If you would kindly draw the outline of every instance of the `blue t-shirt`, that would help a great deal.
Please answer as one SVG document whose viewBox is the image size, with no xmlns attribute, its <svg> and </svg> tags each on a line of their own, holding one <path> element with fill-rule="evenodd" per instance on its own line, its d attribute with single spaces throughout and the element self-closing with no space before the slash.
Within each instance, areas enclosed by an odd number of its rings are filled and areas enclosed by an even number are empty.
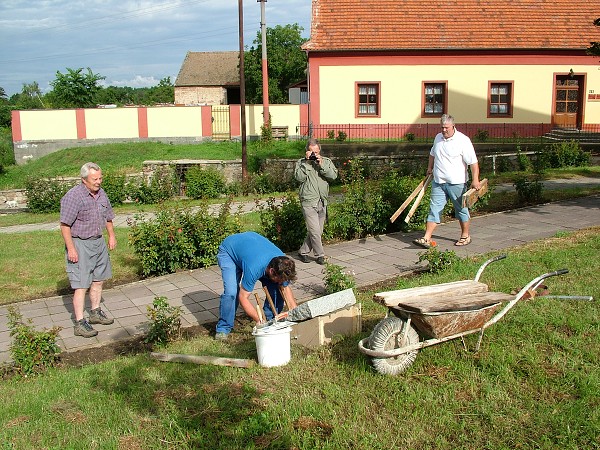
<svg viewBox="0 0 600 450">
<path fill-rule="evenodd" d="M 263 284 L 270 282 L 265 273 L 267 266 L 274 257 L 280 256 L 284 256 L 283 252 L 269 240 L 255 232 L 244 232 L 231 235 L 224 239 L 220 246 L 232 259 L 238 268 L 242 270 L 242 275 L 241 286 L 247 291 L 251 292 L 254 288 L 255 283 L 260 279 Z"/>
</svg>

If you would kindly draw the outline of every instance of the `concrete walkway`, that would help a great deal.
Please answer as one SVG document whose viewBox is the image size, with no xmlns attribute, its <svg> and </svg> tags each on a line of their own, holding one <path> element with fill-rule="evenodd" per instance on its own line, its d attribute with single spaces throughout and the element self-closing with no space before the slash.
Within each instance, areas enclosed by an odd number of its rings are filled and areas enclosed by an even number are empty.
<svg viewBox="0 0 600 450">
<path fill-rule="evenodd" d="M 148 325 L 146 307 L 158 296 L 167 297 L 171 305 L 183 307 L 182 322 L 184 326 L 213 323 L 218 319 L 219 296 L 223 288 L 218 266 L 213 266 L 140 281 L 104 290 L 103 309 L 116 320 L 111 326 L 95 325 L 99 333 L 97 337 L 87 339 L 73 335 L 72 310 L 72 295 L 67 295 L 35 300 L 17 304 L 24 318 L 31 319 L 37 330 L 54 326 L 63 327 L 57 343 L 65 351 L 72 351 L 126 339 L 144 332 Z M 567 232 L 600 225 L 600 194 L 589 197 L 575 199 L 472 218 L 471 228 L 473 240 L 469 246 L 456 248 L 453 244 L 459 235 L 458 223 L 451 222 L 438 226 L 434 235 L 440 250 L 451 249 L 461 256 L 473 255 L 502 250 L 535 240 L 550 237 L 561 231 Z M 410 242 L 415 238 L 421 236 L 423 232 L 396 233 L 325 246 L 329 263 L 342 266 L 353 272 L 358 286 L 363 287 L 394 278 L 403 273 L 414 270 L 419 252 L 424 251 Z M 324 292 L 322 267 L 315 262 L 303 263 L 296 259 L 299 280 L 293 286 L 297 300 L 304 301 L 320 296 Z M 0 306 L 0 362 L 10 361 L 9 347 L 11 340 L 7 326 L 7 309 Z"/>
</svg>

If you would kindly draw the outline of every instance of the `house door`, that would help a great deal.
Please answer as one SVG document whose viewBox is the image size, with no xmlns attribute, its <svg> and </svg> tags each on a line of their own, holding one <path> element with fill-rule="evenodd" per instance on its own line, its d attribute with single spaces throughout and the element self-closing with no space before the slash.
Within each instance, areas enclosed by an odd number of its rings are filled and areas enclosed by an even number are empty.
<svg viewBox="0 0 600 450">
<path fill-rule="evenodd" d="M 561 75 L 557 75 L 555 83 L 553 121 L 553 126 L 564 128 L 580 128 L 582 121 L 581 115 L 583 98 L 583 76 Z"/>
<path fill-rule="evenodd" d="M 230 134 L 229 105 L 212 105 L 212 136 L 214 140 L 229 140 L 231 136 Z"/>
</svg>

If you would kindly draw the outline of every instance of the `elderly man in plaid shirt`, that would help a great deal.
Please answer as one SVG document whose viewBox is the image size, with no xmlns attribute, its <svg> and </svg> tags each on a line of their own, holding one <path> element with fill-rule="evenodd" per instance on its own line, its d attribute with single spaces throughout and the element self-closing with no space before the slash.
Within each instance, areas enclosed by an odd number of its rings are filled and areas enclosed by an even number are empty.
<svg viewBox="0 0 600 450">
<path fill-rule="evenodd" d="M 103 173 L 97 164 L 89 162 L 83 165 L 80 172 L 82 183 L 69 190 L 61 199 L 60 230 L 65 243 L 66 257 L 66 269 L 71 286 L 74 290 L 73 302 L 75 323 L 74 334 L 88 338 L 99 334 L 90 324 L 99 324 L 108 325 L 113 323 L 114 319 L 108 317 L 100 307 L 103 281 L 112 277 L 112 269 L 107 247 L 103 234 L 105 227 L 108 233 L 108 248 L 113 250 L 117 245 L 113 225 L 114 213 L 105 191 L 101 187 Z M 88 321 L 84 317 L 85 296 L 88 288 L 91 306 Z"/>
</svg>

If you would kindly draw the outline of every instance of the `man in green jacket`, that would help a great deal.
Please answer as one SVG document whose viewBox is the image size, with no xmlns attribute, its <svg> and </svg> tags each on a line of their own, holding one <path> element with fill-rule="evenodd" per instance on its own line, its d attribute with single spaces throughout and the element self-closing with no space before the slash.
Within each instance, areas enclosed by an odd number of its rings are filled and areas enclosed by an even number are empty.
<svg viewBox="0 0 600 450">
<path fill-rule="evenodd" d="M 327 215 L 327 206 L 329 190 L 329 182 L 337 178 L 338 170 L 330 159 L 321 155 L 321 146 L 317 139 L 311 138 L 306 145 L 306 156 L 296 162 L 294 174 L 296 180 L 301 183 L 299 194 L 307 229 L 307 236 L 299 251 L 299 257 L 302 262 L 309 263 L 309 253 L 314 252 L 317 263 L 323 265 L 326 261 L 322 241 L 322 234 Z"/>
</svg>

